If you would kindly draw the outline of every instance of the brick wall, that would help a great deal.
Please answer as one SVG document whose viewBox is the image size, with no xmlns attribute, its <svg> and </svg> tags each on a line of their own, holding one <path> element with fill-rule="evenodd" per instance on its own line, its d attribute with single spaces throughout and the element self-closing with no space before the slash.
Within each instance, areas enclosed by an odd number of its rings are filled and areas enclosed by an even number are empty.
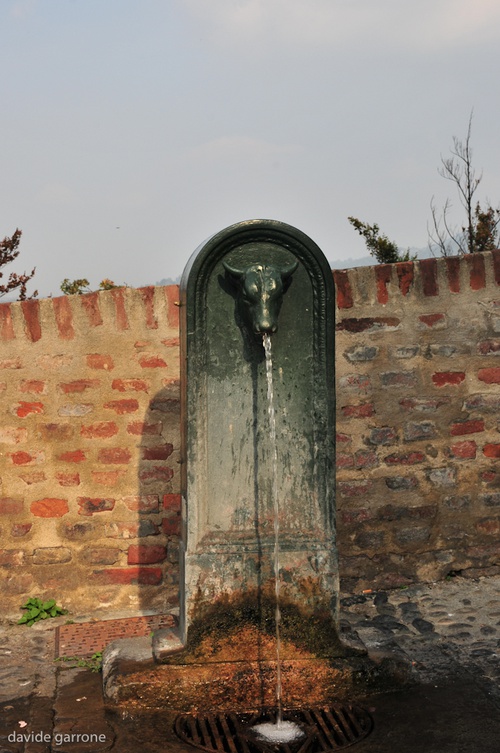
<svg viewBox="0 0 500 753">
<path fill-rule="evenodd" d="M 177 599 L 179 514 L 179 354 L 177 286 L 163 288 L 119 289 L 86 295 L 0 305 L 0 389 L 4 414 L 0 427 L 1 478 L 0 501 L 0 569 L 4 610 L 17 613 L 21 602 L 29 595 L 54 596 L 74 613 L 93 613 L 96 609 L 131 610 L 162 610 Z"/>
<path fill-rule="evenodd" d="M 76 614 L 102 614 L 107 610 L 128 612 L 161 611 L 176 603 L 178 590 L 179 480 L 179 348 L 177 286 L 163 288 L 121 289 L 78 296 L 0 305 L 0 390 L 4 414 L 0 429 L 0 565 L 4 614 L 19 615 L 19 605 L 30 595 L 53 596 Z M 500 251 L 471 257 L 420 261 L 335 272 L 337 295 L 337 409 L 338 541 L 343 590 L 377 588 L 442 578 L 451 572 L 500 572 Z"/>
<path fill-rule="evenodd" d="M 461 258 L 435 259 L 335 272 L 337 291 L 337 408 L 338 528 L 341 575 L 344 588 L 374 588 L 439 579 L 458 570 L 469 576 L 500 570 L 500 251 Z"/>
</svg>

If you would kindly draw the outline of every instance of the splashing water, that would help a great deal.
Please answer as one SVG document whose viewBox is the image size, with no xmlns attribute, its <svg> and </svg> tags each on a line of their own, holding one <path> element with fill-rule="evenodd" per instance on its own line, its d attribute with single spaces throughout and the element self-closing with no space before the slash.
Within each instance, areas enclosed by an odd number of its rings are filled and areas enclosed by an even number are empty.
<svg viewBox="0 0 500 753">
<path fill-rule="evenodd" d="M 276 689 L 277 715 L 277 726 L 282 725 L 282 691 L 280 650 L 281 650 L 280 628 L 281 618 L 280 608 L 279 541 L 279 518 L 280 512 L 277 479 L 277 458 L 276 425 L 274 402 L 271 338 L 269 334 L 263 334 L 263 340 L 266 362 L 267 392 L 269 425 L 272 454 L 272 495 L 274 518 L 274 565 L 275 587 L 275 598 L 276 602 L 275 611 L 276 647 L 277 676 Z"/>
<path fill-rule="evenodd" d="M 281 720 L 276 723 L 269 722 L 256 725 L 252 728 L 259 738 L 270 742 L 287 744 L 304 736 L 304 731 L 294 722 Z"/>
</svg>

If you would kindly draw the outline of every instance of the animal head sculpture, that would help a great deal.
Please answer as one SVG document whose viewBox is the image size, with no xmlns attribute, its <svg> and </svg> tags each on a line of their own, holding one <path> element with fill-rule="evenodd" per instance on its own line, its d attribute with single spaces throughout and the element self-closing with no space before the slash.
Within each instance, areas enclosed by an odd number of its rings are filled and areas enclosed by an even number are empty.
<svg viewBox="0 0 500 753">
<path fill-rule="evenodd" d="M 251 331 L 256 335 L 271 334 L 277 331 L 278 325 L 278 317 L 281 307 L 284 294 L 290 285 L 292 276 L 298 265 L 298 261 L 283 267 L 257 263 L 242 269 L 235 268 L 223 261 L 223 266 L 232 282 L 237 289 L 237 298 L 241 305 L 242 312 Z"/>
</svg>

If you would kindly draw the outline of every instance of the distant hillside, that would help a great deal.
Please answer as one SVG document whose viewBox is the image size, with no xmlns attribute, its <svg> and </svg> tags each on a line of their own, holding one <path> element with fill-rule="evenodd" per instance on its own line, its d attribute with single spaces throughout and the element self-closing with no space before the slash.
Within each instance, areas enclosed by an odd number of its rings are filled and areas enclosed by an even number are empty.
<svg viewBox="0 0 500 753">
<path fill-rule="evenodd" d="M 179 275 L 176 279 L 170 278 L 164 278 L 161 280 L 155 283 L 156 286 L 165 286 L 179 283 L 181 278 Z"/>
</svg>

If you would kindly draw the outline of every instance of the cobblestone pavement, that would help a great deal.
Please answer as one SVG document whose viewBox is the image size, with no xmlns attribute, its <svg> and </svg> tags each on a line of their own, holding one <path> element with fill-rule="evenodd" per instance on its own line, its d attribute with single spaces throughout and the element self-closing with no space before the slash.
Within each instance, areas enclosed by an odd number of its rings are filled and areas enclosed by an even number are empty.
<svg viewBox="0 0 500 753">
<path fill-rule="evenodd" d="M 458 577 L 438 584 L 420 585 L 394 591 L 357 594 L 342 598 L 341 627 L 344 635 L 352 642 L 359 640 L 371 651 L 403 655 L 411 662 L 417 686 L 436 689 L 427 694 L 425 702 L 446 716 L 453 705 L 453 728 L 459 724 L 460 701 L 453 695 L 459 686 L 461 694 L 473 698 L 473 711 L 482 728 L 491 727 L 500 734 L 500 576 L 471 580 Z M 30 628 L 4 623 L 0 627 L 0 753 L 98 753 L 107 749 L 127 753 L 139 748 L 153 752 L 190 750 L 181 744 L 153 738 L 142 723 L 106 713 L 102 702 L 99 674 L 80 669 L 72 669 L 54 660 L 54 628 L 45 621 Z M 482 738 L 476 747 L 468 741 L 466 728 L 464 746 L 428 743 L 423 747 L 405 745 L 406 750 L 445 753 L 449 750 L 488 753 L 500 750 L 500 742 L 491 747 Z M 379 702 L 382 725 L 398 707 L 401 718 L 408 716 L 408 707 L 393 694 L 389 702 Z M 362 747 L 362 751 L 396 750 L 397 735 L 391 748 L 389 737 L 368 740 Z M 70 734 L 98 736 L 92 743 L 80 738 L 65 742 Z M 410 694 L 408 703 L 422 706 L 422 696 Z M 444 689 L 454 688 L 450 696 Z M 166 726 L 164 719 L 158 728 Z"/>
</svg>

